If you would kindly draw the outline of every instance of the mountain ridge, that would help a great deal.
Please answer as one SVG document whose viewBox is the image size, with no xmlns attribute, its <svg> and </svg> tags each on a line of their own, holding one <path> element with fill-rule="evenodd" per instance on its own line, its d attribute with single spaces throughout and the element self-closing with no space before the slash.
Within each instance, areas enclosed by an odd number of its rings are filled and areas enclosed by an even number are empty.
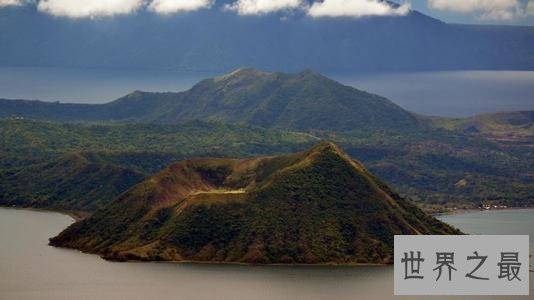
<svg viewBox="0 0 534 300">
<path fill-rule="evenodd" d="M 250 68 L 240 68 L 228 74 L 200 81 L 187 91 L 179 92 L 153 93 L 136 91 L 118 99 L 104 104 L 70 104 L 9 100 L 0 100 L 0 117 L 26 117 L 62 121 L 102 121 L 174 124 L 197 120 L 241 123 L 264 127 L 304 131 L 319 130 L 347 131 L 352 130 L 413 130 L 424 126 L 415 115 L 403 109 L 386 98 L 343 85 L 316 72 L 308 70 L 297 73 L 266 72 Z M 337 114 L 336 118 L 330 117 Z"/>
<path fill-rule="evenodd" d="M 498 117 L 476 117 L 469 119 L 454 119 L 426 117 L 406 111 L 384 98 L 342 85 L 310 70 L 290 74 L 267 72 L 249 68 L 241 68 L 232 73 L 204 80 L 188 91 L 176 93 L 148 93 L 137 91 L 108 104 L 85 105 L 0 100 L 0 117 L 8 117 L 0 122 L 7 125 L 0 132 L 6 143 L 6 161 L 21 163 L 28 161 L 15 152 L 35 152 L 34 146 L 39 143 L 54 151 L 84 150 L 86 146 L 95 151 L 95 144 L 120 153 L 119 166 L 148 168 L 152 174 L 162 164 L 150 162 L 152 157 L 160 162 L 175 158 L 189 158 L 193 155 L 207 156 L 223 154 L 237 157 L 299 150 L 308 142 L 324 139 L 342 144 L 351 154 L 361 159 L 379 175 L 403 193 L 421 202 L 432 202 L 442 207 L 445 202 L 461 202 L 459 207 L 471 207 L 477 203 L 486 202 L 510 206 L 523 206 L 532 203 L 529 167 L 532 161 L 528 147 L 532 144 L 533 128 L 527 112 L 517 114 L 523 117 L 510 117 L 515 113 L 508 113 Z M 64 124 L 45 121 L 17 120 L 17 118 L 39 118 L 71 123 Z M 9 181 L 9 173 L 18 171 L 9 166 L 3 179 Z M 32 184 L 21 189 L 36 192 Z M 454 184 L 461 181 L 469 184 L 459 186 Z M 120 142 L 111 142 L 111 136 Z M 72 134 L 66 134 L 65 130 L 72 130 Z M 162 155 L 162 150 L 171 152 Z"/>
<path fill-rule="evenodd" d="M 59 18 L 40 13 L 32 6 L 0 9 L 0 66 L 25 66 L 117 69 L 155 69 L 160 70 L 225 72 L 243 65 L 253 65 L 263 69 L 292 72 L 308 67 L 324 72 L 407 71 L 452 70 L 468 69 L 477 70 L 533 70 L 534 66 L 530 54 L 533 48 L 534 27 L 459 25 L 448 24 L 413 10 L 405 16 L 382 16 L 358 18 L 311 18 L 304 13 L 282 14 L 248 17 L 213 9 L 165 17 L 146 12 L 139 12 L 133 15 L 79 20 Z"/>
<path fill-rule="evenodd" d="M 105 208 L 98 211 L 92 216 L 71 226 L 49 242 L 55 246 L 74 248 L 99 255 L 111 260 L 151 260 L 235 262 L 268 264 L 273 263 L 392 263 L 393 234 L 458 234 L 458 231 L 425 214 L 393 191 L 370 173 L 358 162 L 352 160 L 333 143 L 324 142 L 308 150 L 289 155 L 242 159 L 209 159 L 191 160 L 174 163 L 161 172 L 130 189 Z"/>
</svg>

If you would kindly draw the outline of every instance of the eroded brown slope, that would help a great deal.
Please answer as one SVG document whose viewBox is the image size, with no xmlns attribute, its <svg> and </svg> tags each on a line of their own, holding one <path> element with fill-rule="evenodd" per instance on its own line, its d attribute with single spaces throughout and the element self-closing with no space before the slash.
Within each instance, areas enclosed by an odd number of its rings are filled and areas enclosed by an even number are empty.
<svg viewBox="0 0 534 300">
<path fill-rule="evenodd" d="M 333 143 L 323 143 L 307 151 L 291 155 L 240 160 L 226 159 L 211 159 L 193 160 L 176 163 L 125 193 L 109 206 L 83 221 L 76 223 L 51 240 L 51 245 L 75 248 L 111 259 L 235 262 L 258 263 L 389 263 L 392 259 L 394 234 L 452 234 L 460 232 L 424 213 L 394 192 L 372 175 L 358 162 L 351 159 Z"/>
</svg>

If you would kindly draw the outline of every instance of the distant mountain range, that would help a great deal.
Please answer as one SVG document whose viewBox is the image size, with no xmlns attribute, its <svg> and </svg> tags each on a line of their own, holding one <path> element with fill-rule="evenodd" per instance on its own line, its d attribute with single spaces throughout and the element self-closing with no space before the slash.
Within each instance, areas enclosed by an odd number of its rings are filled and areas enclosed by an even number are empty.
<svg viewBox="0 0 534 300">
<path fill-rule="evenodd" d="M 72 225 L 51 241 L 51 245 L 78 249 L 87 252 L 99 254 L 108 259 L 119 260 L 151 260 L 267 263 L 350 263 L 392 263 L 394 234 L 459 234 L 459 231 L 425 214 L 400 196 L 366 170 L 361 163 L 353 160 L 332 143 L 323 143 L 304 152 L 289 155 L 242 159 L 201 159 L 178 162 L 130 189 L 107 206 L 88 218 Z"/>
<path fill-rule="evenodd" d="M 292 74 L 264 72 L 246 67 L 225 75 L 201 81 L 189 90 L 178 93 L 157 93 L 135 92 L 110 103 L 90 105 L 21 100 L 0 100 L 0 133 L 0 200 L 1 204 L 95 211 L 132 185 L 150 176 L 174 160 L 202 156 L 244 157 L 285 153 L 303 149 L 320 140 L 329 140 L 341 144 L 348 153 L 364 162 L 371 170 L 404 194 L 433 210 L 462 205 L 469 207 L 485 202 L 516 206 L 532 205 L 534 159 L 530 150 L 534 142 L 534 115 L 529 111 L 492 114 L 463 119 L 436 118 L 417 115 L 405 110 L 382 97 L 342 85 L 315 72 L 307 71 Z M 93 178 L 95 185 L 79 185 L 82 178 Z M 39 176 L 39 170 L 47 171 L 47 176 Z M 114 176 L 122 172 L 129 176 Z M 71 193 L 62 192 L 68 186 Z M 61 189 L 55 185 L 59 178 Z"/>
<path fill-rule="evenodd" d="M 534 27 L 466 25 L 447 24 L 413 10 L 407 16 L 392 16 L 353 18 L 312 18 L 302 13 L 265 15 L 250 17 L 222 11 L 218 8 L 164 17 L 146 12 L 125 16 L 79 20 L 54 17 L 38 12 L 33 5 L 19 7 L 5 7 L 0 9 L 0 66 L 16 66 L 121 69 L 152 69 L 165 70 L 226 72 L 241 66 L 253 66 L 268 70 L 295 71 L 310 68 L 323 72 L 350 72 L 383 71 L 475 69 L 497 69 L 534 70 Z"/>
<path fill-rule="evenodd" d="M 416 116 L 396 105 L 388 99 L 343 85 L 312 71 L 306 71 L 295 74 L 261 72 L 251 68 L 243 68 L 219 77 L 203 80 L 185 92 L 151 93 L 138 91 L 106 104 L 76 104 L 13 100 L 0 100 L 0 117 L 19 117 L 60 121 L 80 122 L 85 121 L 105 121 L 146 123 L 175 124 L 198 120 L 248 124 L 268 128 L 278 128 L 303 131 L 316 130 L 346 131 L 357 130 L 363 131 L 392 130 L 414 130 L 424 125 Z"/>
</svg>

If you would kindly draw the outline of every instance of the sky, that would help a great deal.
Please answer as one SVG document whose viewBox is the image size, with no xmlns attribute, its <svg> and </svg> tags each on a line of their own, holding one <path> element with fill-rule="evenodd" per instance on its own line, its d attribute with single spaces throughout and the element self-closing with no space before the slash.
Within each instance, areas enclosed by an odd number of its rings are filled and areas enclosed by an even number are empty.
<svg viewBox="0 0 534 300">
<path fill-rule="evenodd" d="M 449 23 L 486 24 L 534 25 L 534 0 L 398 0 L 399 6 L 394 7 L 381 0 L 229 0 L 221 4 L 222 0 L 0 0 L 0 8 L 33 5 L 42 13 L 48 14 L 58 17 L 77 19 L 90 18 L 95 19 L 135 13 L 144 10 L 156 14 L 167 15 L 182 14 L 194 11 L 209 9 L 217 9 L 224 13 L 234 13 L 239 15 L 260 16 L 275 13 L 285 13 L 290 14 L 294 11 L 300 11 L 313 18 L 357 18 L 371 16 L 396 15 L 400 16 L 405 15 L 412 9 L 418 10 L 425 14 L 429 15 Z"/>
</svg>

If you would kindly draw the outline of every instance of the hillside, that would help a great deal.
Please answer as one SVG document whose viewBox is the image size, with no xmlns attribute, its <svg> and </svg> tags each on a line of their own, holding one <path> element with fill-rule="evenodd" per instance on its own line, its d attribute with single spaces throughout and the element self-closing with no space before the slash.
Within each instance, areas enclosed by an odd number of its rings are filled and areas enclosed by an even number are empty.
<svg viewBox="0 0 534 300">
<path fill-rule="evenodd" d="M 142 12 L 114 18 L 95 18 L 75 20 L 42 14 L 32 5 L 0 8 L 0 66 L 10 66 L 118 69 L 227 72 L 240 66 L 247 65 L 269 70 L 297 71 L 304 68 L 311 68 L 323 72 L 337 72 L 439 70 L 530 70 L 534 69 L 532 54 L 534 47 L 534 27 L 462 25 L 449 24 L 414 11 L 405 16 L 392 16 L 357 18 L 313 18 L 301 12 L 273 14 L 261 16 L 240 16 L 223 9 L 224 0 L 214 2 L 211 9 L 163 17 L 149 12 Z"/>
<path fill-rule="evenodd" d="M 196 120 L 219 121 L 248 124 L 268 128 L 278 128 L 303 131 L 316 130 L 347 131 L 351 130 L 368 131 L 388 130 L 393 131 L 405 131 L 416 130 L 423 126 L 416 117 L 385 98 L 343 85 L 312 71 L 305 71 L 294 74 L 265 72 L 250 68 L 242 68 L 225 75 L 201 81 L 189 90 L 178 93 L 161 93 L 135 92 L 110 103 L 97 105 L 52 103 L 17 100 L 0 100 L 0 117 L 18 117 L 62 121 L 112 121 L 175 124 Z"/>
<path fill-rule="evenodd" d="M 495 141 L 507 143 L 518 143 L 528 145 L 534 145 L 534 111 L 519 111 L 515 112 L 505 112 L 484 114 L 462 119 L 457 119 L 435 118 L 432 120 L 435 125 L 446 129 L 460 131 L 469 134 L 482 136 Z"/>
<path fill-rule="evenodd" d="M 272 129 L 267 129 L 255 126 L 235 125 L 216 122 L 207 122 L 195 121 L 174 125 L 150 124 L 117 124 L 113 123 L 81 124 L 64 123 L 21 119 L 0 119 L 0 136 L 3 142 L 0 146 L 0 151 L 9 152 L 25 151 L 31 149 L 36 151 L 61 153 L 70 151 L 127 152 L 144 152 L 177 153 L 190 156 L 201 155 L 223 155 L 244 156 L 253 154 L 260 155 L 296 151 L 300 144 L 313 143 L 319 139 L 309 134 Z"/>
<path fill-rule="evenodd" d="M 212 155 L 223 156 L 243 156 L 277 154 L 300 150 L 318 139 L 305 134 L 263 129 L 254 127 L 236 126 L 213 123 L 194 122 L 178 126 L 170 125 L 129 125 L 109 124 L 105 125 L 67 124 L 26 120 L 0 119 L 0 201 L 0 205 L 83 211 L 93 211 L 104 206 L 117 196 L 137 183 L 160 170 L 172 162 L 186 158 Z"/>
<path fill-rule="evenodd" d="M 483 202 L 512 206 L 532 206 L 534 157 L 531 150 L 532 138 L 532 112 L 498 113 L 463 119 L 434 118 L 416 115 L 404 110 L 385 98 L 345 86 L 309 70 L 294 74 L 265 72 L 250 68 L 243 68 L 225 75 L 201 81 L 188 91 L 177 93 L 157 93 L 135 92 L 110 103 L 98 105 L 52 103 L 34 101 L 0 100 L 0 117 L 8 117 L 0 121 L 0 154 L 3 158 L 0 164 L 0 184 L 20 182 L 9 194 L 0 190 L 0 201 L 14 203 L 9 197 L 19 199 L 30 196 L 43 197 L 34 181 L 12 180 L 14 174 L 44 163 L 53 163 L 61 155 L 76 151 L 95 157 L 97 162 L 139 172 L 149 177 L 174 160 L 198 157 L 223 156 L 242 157 L 288 153 L 301 150 L 319 140 L 331 140 L 343 146 L 349 154 L 364 162 L 369 168 L 401 193 L 421 203 L 439 207 L 476 207 Z M 43 187 L 49 181 L 41 176 Z"/>
<path fill-rule="evenodd" d="M 108 259 L 121 260 L 152 260 L 269 263 L 392 263 L 393 234 L 458 234 L 456 230 L 425 214 L 393 191 L 370 173 L 359 162 L 352 160 L 333 143 L 323 143 L 307 151 L 289 155 L 243 159 L 201 159 L 178 162 L 130 189 L 108 206 L 86 219 L 72 225 L 49 242 L 55 246 L 74 248 L 87 252 L 99 254 Z"/>
<path fill-rule="evenodd" d="M 411 114 L 385 98 L 346 86 L 309 70 L 294 74 L 264 72 L 251 68 L 242 68 L 225 75 L 202 81 L 182 95 L 182 103 L 172 108 L 167 104 L 167 109 L 148 117 L 147 120 L 152 122 L 173 123 L 194 119 L 223 121 L 233 123 L 246 123 L 268 128 L 279 128 L 304 131 L 317 130 L 347 131 L 352 130 L 370 131 L 389 129 L 416 129 L 419 125 L 418 120 Z M 129 97 L 127 102 L 151 102 L 158 101 L 160 95 L 151 93 L 138 93 Z M 169 97 L 168 93 L 160 97 Z"/>
<path fill-rule="evenodd" d="M 24 168 L 7 170 L 0 168 L 0 205 L 51 209 L 85 211 L 93 211 L 107 204 L 115 197 L 144 179 L 146 175 L 133 169 L 112 164 L 100 163 L 93 160 L 85 155 L 78 153 L 69 153 L 55 159 L 47 160 L 24 166 Z"/>
<path fill-rule="evenodd" d="M 280 154 L 299 151 L 322 139 L 331 140 L 341 145 L 352 156 L 363 162 L 373 172 L 401 193 L 415 200 L 426 208 L 442 210 L 444 206 L 453 207 L 477 207 L 482 201 L 511 206 L 532 206 L 533 195 L 532 172 L 534 160 L 527 144 L 505 142 L 488 139 L 478 134 L 469 134 L 453 128 L 416 131 L 400 134 L 384 133 L 326 133 L 316 132 L 312 134 L 217 123 L 194 122 L 176 125 L 150 124 L 68 124 L 42 121 L 5 119 L 0 121 L 0 184 L 0 204 L 28 205 L 32 199 L 55 199 L 49 202 L 41 202 L 52 207 L 69 205 L 71 209 L 80 210 L 81 202 L 67 200 L 65 192 L 53 197 L 54 179 L 59 176 L 62 180 L 77 182 L 76 178 L 66 179 L 59 174 L 43 176 L 38 176 L 43 165 L 54 164 L 63 157 L 74 157 L 72 153 L 77 153 L 100 167 L 91 168 L 93 178 L 99 178 L 103 166 L 114 166 L 113 170 L 131 170 L 149 177 L 174 161 L 197 157 L 244 157 Z M 85 199 L 85 195 L 90 193 L 91 185 L 88 190 L 72 186 L 72 198 Z M 90 206 L 92 210 L 114 199 L 110 197 L 105 199 L 98 199 L 98 205 Z M 83 164 L 71 164 L 82 172 Z M 31 175 L 32 180 L 24 180 L 25 173 Z M 118 191 L 124 189 L 107 185 L 112 190 Z M 106 195 L 116 196 L 115 192 L 105 192 Z M 446 119 L 453 123 L 459 121 Z"/>
</svg>

